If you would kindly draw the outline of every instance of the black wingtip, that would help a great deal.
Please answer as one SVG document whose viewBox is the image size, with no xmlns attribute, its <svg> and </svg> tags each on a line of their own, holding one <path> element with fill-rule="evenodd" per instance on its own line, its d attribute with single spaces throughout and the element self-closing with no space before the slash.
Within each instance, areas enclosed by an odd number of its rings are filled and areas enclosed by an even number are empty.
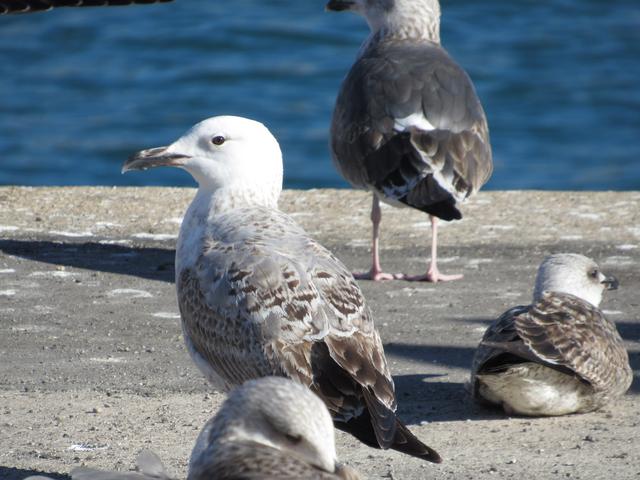
<svg viewBox="0 0 640 480">
<path fill-rule="evenodd" d="M 365 410 L 362 415 L 351 419 L 347 422 L 334 421 L 335 427 L 352 435 L 369 447 L 380 449 L 390 448 L 399 452 L 434 463 L 442 463 L 443 459 L 436 451 L 419 440 L 399 419 L 395 418 L 395 430 L 393 438 L 386 446 L 381 447 L 380 442 L 374 430 L 369 412 Z"/>
<path fill-rule="evenodd" d="M 393 443 L 390 448 L 397 451 L 434 463 L 442 463 L 443 459 L 435 450 L 425 444 L 414 435 L 400 420 L 396 418 L 396 431 Z"/>
</svg>

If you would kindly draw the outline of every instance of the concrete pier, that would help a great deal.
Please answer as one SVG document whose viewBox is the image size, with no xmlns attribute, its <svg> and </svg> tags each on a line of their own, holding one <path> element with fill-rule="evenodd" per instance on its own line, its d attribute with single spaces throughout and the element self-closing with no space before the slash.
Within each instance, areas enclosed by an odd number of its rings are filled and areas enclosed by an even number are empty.
<svg viewBox="0 0 640 480">
<path fill-rule="evenodd" d="M 441 453 L 445 463 L 436 466 L 392 452 L 372 450 L 338 431 L 338 456 L 369 478 L 420 479 L 559 479 L 640 478 L 640 285 L 640 192 L 483 192 L 463 207 L 464 220 L 443 225 L 440 238 L 441 271 L 465 274 L 464 280 L 449 284 L 361 283 L 377 324 L 395 378 L 400 416 L 418 436 Z M 174 477 L 184 478 L 190 451 L 199 429 L 220 405 L 224 395 L 212 391 L 190 360 L 183 345 L 173 282 L 173 255 L 181 217 L 195 191 L 191 189 L 149 188 L 38 188 L 0 187 L 0 479 L 17 480 L 38 471 L 63 480 L 75 465 L 128 470 L 142 447 L 156 451 Z M 556 252 L 578 252 L 596 259 L 604 271 L 618 276 L 622 287 L 607 294 L 602 307 L 626 341 L 636 378 L 628 395 L 596 414 L 543 419 L 513 418 L 471 404 L 465 390 L 472 354 L 488 323 L 507 308 L 530 301 L 536 267 L 545 255 Z M 344 190 L 284 191 L 280 206 L 355 271 L 369 268 L 369 194 Z M 383 207 L 381 248 L 382 267 L 390 271 L 423 272 L 430 239 L 429 217 L 416 211 Z"/>
</svg>

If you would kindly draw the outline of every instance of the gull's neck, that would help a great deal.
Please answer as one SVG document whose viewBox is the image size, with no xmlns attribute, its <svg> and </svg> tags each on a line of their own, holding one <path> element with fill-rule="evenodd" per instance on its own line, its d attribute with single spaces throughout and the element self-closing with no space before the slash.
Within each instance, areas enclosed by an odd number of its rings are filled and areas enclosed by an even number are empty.
<svg viewBox="0 0 640 480">
<path fill-rule="evenodd" d="M 239 208 L 254 207 L 277 208 L 277 203 L 281 188 L 277 187 L 256 189 L 248 187 L 245 185 L 232 185 L 234 186 L 220 187 L 212 189 L 206 187 L 200 186 L 187 212 L 187 216 L 194 216 L 206 220 L 216 215 L 225 213 Z"/>
<path fill-rule="evenodd" d="M 396 11 L 389 15 L 383 18 L 373 19 L 367 19 L 371 32 L 367 44 L 372 42 L 384 40 L 392 40 L 403 41 L 407 40 L 422 41 L 430 41 L 440 45 L 440 11 L 434 12 L 428 6 L 416 4 L 404 11 Z"/>
<path fill-rule="evenodd" d="M 557 282 L 551 279 L 537 279 L 534 291 L 533 298 L 534 303 L 538 302 L 542 297 L 545 292 L 549 292 L 569 294 L 581 299 L 598 308 L 602 300 L 602 291 L 589 291 L 580 286 L 565 281 L 561 282 Z"/>
<path fill-rule="evenodd" d="M 238 186 L 211 189 L 201 186 L 198 190 L 187 211 L 182 222 L 176 250 L 176 277 L 181 270 L 194 264 L 200 252 L 200 244 L 208 228 L 212 223 L 212 219 L 217 215 L 227 213 L 240 208 L 261 207 L 277 209 L 277 203 L 281 188 L 276 186 L 269 188 L 253 189 L 238 185 Z"/>
</svg>

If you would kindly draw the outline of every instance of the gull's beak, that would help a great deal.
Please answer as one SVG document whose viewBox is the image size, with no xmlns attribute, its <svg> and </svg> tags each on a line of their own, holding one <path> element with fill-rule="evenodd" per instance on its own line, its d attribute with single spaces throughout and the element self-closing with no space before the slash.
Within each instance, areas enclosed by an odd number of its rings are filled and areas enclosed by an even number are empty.
<svg viewBox="0 0 640 480">
<path fill-rule="evenodd" d="M 616 277 L 612 276 L 605 276 L 605 278 L 600 282 L 605 285 L 606 285 L 608 291 L 609 290 L 616 290 L 619 286 L 619 282 Z"/>
<path fill-rule="evenodd" d="M 355 1 L 343 0 L 329 0 L 325 7 L 326 11 L 341 11 L 350 10 L 355 5 Z"/>
<path fill-rule="evenodd" d="M 167 151 L 168 147 L 160 147 L 143 150 L 132 155 L 126 160 L 122 167 L 121 173 L 125 173 L 134 170 L 145 170 L 151 168 L 162 166 L 167 166 L 178 167 L 183 166 L 190 156 L 186 155 Z"/>
</svg>

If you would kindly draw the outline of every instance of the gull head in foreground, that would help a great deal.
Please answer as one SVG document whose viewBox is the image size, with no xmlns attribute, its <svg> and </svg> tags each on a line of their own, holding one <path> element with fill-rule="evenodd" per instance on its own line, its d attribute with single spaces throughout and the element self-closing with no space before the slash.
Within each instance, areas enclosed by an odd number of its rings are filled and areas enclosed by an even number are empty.
<svg viewBox="0 0 640 480">
<path fill-rule="evenodd" d="M 390 448 L 433 462 L 441 462 L 440 456 L 411 433 L 395 414 L 397 407 L 393 380 L 385 356 L 382 342 L 358 284 L 342 262 L 312 238 L 290 217 L 276 208 L 282 182 L 282 155 L 276 140 L 263 124 L 247 119 L 226 116 L 212 118 L 199 123 L 171 145 L 140 151 L 126 162 L 122 171 L 168 166 L 186 169 L 196 180 L 199 188 L 182 222 L 176 250 L 176 287 L 185 342 L 192 359 L 212 384 L 226 390 L 253 379 L 269 376 L 289 377 L 310 389 L 324 401 L 337 427 L 350 433 L 369 446 L 385 449 Z"/>
<path fill-rule="evenodd" d="M 261 474 L 269 478 L 283 478 L 360 479 L 359 475 L 351 469 L 337 464 L 332 420 L 323 402 L 305 387 L 285 378 L 275 377 L 267 377 L 249 381 L 232 391 L 217 414 L 205 425 L 198 438 L 192 453 L 189 468 L 188 480 L 207 480 L 213 478 L 235 478 L 239 475 Z"/>
<path fill-rule="evenodd" d="M 588 412 L 599 408 L 625 393 L 631 384 L 633 376 L 626 350 L 614 323 L 608 320 L 598 307 L 604 291 L 617 288 L 618 282 L 615 277 L 605 275 L 593 260 L 579 254 L 556 254 L 545 259 L 538 269 L 532 305 L 513 307 L 500 317 L 487 329 L 474 357 L 470 386 L 475 399 L 502 407 L 509 414 L 541 416 Z"/>
</svg>

